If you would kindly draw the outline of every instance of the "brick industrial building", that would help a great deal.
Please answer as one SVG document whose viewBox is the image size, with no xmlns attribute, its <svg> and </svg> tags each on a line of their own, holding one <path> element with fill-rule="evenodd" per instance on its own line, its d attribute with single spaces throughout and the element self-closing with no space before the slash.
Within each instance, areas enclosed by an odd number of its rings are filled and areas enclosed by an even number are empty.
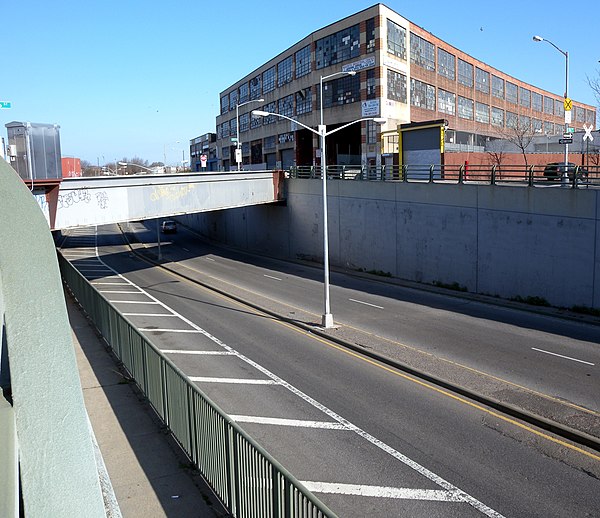
<svg viewBox="0 0 600 518">
<path fill-rule="evenodd" d="M 393 162 L 393 157 L 382 151 L 380 132 L 394 130 L 399 124 L 440 119 L 447 119 L 446 151 L 463 150 L 484 151 L 487 141 L 503 137 L 510 128 L 528 127 L 533 134 L 550 136 L 563 134 L 565 119 L 563 94 L 555 94 L 518 80 L 472 57 L 431 34 L 382 4 L 377 4 L 312 33 L 220 93 L 220 112 L 216 121 L 216 146 L 221 168 L 228 170 L 236 165 L 235 155 L 236 139 L 239 132 L 242 154 L 242 163 L 245 168 L 286 168 L 293 165 L 319 165 L 320 161 L 318 137 L 311 132 L 278 117 L 251 117 L 251 111 L 256 109 L 286 115 L 312 128 L 319 125 L 319 86 L 321 77 L 355 70 L 355 75 L 339 74 L 323 83 L 324 122 L 329 130 L 364 117 L 383 117 L 387 122 L 381 126 L 371 121 L 356 123 L 327 138 L 327 164 L 347 164 L 380 165 Z M 595 125 L 596 112 L 594 107 L 573 101 L 571 126 L 580 130 L 585 123 Z"/>
</svg>

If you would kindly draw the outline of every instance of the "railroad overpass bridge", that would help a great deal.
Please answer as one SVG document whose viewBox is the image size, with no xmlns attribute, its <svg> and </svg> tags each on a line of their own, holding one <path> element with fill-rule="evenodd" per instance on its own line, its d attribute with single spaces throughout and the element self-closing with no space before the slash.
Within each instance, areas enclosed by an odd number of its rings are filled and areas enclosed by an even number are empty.
<svg viewBox="0 0 600 518">
<path fill-rule="evenodd" d="M 89 177 L 64 179 L 58 187 L 34 186 L 33 193 L 52 230 L 59 230 L 82 226 L 98 225 L 157 218 L 275 202 L 283 200 L 283 172 L 263 171 L 233 173 L 203 173 L 152 175 L 134 175 L 111 177 Z"/>
</svg>

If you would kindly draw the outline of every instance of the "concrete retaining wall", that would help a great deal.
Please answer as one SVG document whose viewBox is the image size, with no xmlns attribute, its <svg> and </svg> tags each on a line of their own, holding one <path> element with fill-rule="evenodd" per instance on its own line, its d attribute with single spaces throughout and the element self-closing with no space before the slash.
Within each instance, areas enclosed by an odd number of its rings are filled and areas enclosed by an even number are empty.
<svg viewBox="0 0 600 518">
<path fill-rule="evenodd" d="M 597 253 L 600 190 L 588 189 L 539 188 L 494 186 L 369 182 L 331 180 L 328 184 L 331 264 L 369 271 L 385 272 L 403 279 L 427 283 L 457 284 L 472 292 L 504 297 L 541 297 L 553 305 L 563 307 L 578 305 L 600 308 L 600 260 Z M 287 206 L 258 206 L 186 216 L 187 222 L 209 238 L 229 245 L 278 257 L 322 261 L 322 213 L 321 182 L 316 180 L 290 179 L 286 181 Z"/>
</svg>

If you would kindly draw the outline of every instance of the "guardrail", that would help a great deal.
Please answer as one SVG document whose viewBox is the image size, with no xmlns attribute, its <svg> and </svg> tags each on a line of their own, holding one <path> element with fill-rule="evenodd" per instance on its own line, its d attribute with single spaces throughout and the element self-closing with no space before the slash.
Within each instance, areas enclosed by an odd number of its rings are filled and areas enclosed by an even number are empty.
<svg viewBox="0 0 600 518">
<path fill-rule="evenodd" d="M 65 259 L 59 253 L 59 264 L 64 281 L 146 397 L 156 412 L 233 516 L 238 517 L 326 518 L 336 516 L 260 446 L 214 403 L 147 338 L 100 293 Z"/>
<path fill-rule="evenodd" d="M 368 166 L 332 165 L 327 167 L 327 175 L 328 179 L 375 181 L 390 181 L 430 183 L 479 184 L 541 186 L 566 186 L 574 188 L 600 186 L 600 165 L 569 167 L 567 178 L 563 179 L 561 166 L 558 166 L 558 171 L 546 171 L 544 166 L 504 165 L 405 165 Z M 321 178 L 321 166 L 296 166 L 289 169 L 288 175 L 293 178 Z"/>
</svg>

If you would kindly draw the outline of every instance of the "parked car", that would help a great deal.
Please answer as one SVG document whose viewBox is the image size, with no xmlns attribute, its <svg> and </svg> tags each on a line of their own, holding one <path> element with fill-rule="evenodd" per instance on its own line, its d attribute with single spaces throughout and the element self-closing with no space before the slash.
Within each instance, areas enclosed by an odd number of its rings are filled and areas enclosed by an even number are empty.
<svg viewBox="0 0 600 518">
<path fill-rule="evenodd" d="M 177 231 L 177 225 L 175 221 L 171 220 L 167 220 L 162 222 L 161 227 L 161 231 L 166 234 L 167 233 L 176 233 Z"/>
<path fill-rule="evenodd" d="M 564 162 L 556 162 L 547 164 L 544 169 L 544 177 L 548 180 L 560 180 L 564 172 Z M 588 172 L 585 168 L 576 166 L 574 163 L 569 162 L 567 168 L 567 174 L 570 181 L 572 181 L 576 172 L 577 174 L 577 179 L 581 180 L 588 177 Z"/>
</svg>

